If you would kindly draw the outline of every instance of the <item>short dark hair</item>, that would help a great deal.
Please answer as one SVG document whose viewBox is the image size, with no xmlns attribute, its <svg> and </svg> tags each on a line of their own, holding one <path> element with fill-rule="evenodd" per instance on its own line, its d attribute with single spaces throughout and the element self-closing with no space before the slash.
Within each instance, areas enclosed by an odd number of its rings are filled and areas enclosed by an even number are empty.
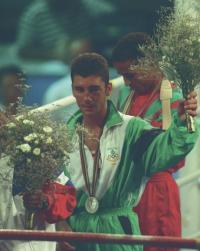
<svg viewBox="0 0 200 251">
<path fill-rule="evenodd" d="M 83 53 L 78 56 L 72 61 L 71 68 L 71 79 L 73 83 L 73 80 L 75 75 L 79 75 L 83 77 L 87 77 L 93 75 L 100 76 L 105 83 L 106 85 L 109 81 L 109 72 L 108 63 L 106 59 L 101 55 L 96 53 Z"/>
<path fill-rule="evenodd" d="M 1 86 L 1 82 L 4 77 L 8 75 L 15 75 L 20 77 L 21 76 L 25 76 L 25 75 L 21 68 L 17 65 L 13 64 L 9 64 L 9 65 L 2 66 L 0 69 L 0 84 Z"/>
<path fill-rule="evenodd" d="M 20 66 L 19 66 L 15 64 L 8 64 L 1 67 L 0 68 L 0 99 L 3 103 L 7 102 L 6 100 L 7 96 L 6 98 L 4 94 L 5 92 L 5 84 L 10 84 L 13 85 L 8 87 L 13 89 L 18 92 L 17 93 L 18 97 L 23 97 L 27 89 L 26 85 L 27 86 L 28 85 L 26 81 L 26 76 Z M 8 81 L 5 83 L 4 81 L 7 76 L 15 76 L 16 78 L 17 79 L 9 83 Z"/>
<path fill-rule="evenodd" d="M 136 60 L 144 56 L 140 49 L 139 50 L 139 46 L 151 43 L 151 37 L 147 34 L 143 32 L 132 32 L 130 33 L 129 33 L 120 39 L 117 43 L 112 52 L 112 62 L 121 62 L 129 60 Z"/>
</svg>

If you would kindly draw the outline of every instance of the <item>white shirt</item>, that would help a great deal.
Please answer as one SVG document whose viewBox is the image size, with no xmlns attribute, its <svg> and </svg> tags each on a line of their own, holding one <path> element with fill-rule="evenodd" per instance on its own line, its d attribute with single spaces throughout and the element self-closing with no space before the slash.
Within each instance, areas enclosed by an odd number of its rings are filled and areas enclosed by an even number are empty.
<svg viewBox="0 0 200 251">
<path fill-rule="evenodd" d="M 12 195 L 12 188 L 13 168 L 8 165 L 7 160 L 8 162 L 8 157 L 0 158 L 0 203 L 0 229 L 9 229 L 24 230 L 24 220 L 25 210 L 23 204 L 22 197 L 18 195 L 14 197 Z M 0 240 L 0 250 L 3 251 L 49 251 L 49 250 L 54 251 L 56 250 L 56 242 L 34 241 L 18 241 L 14 240 L 8 241 Z M 42 222 L 43 227 L 42 230 L 51 231 L 55 231 L 55 225 L 46 223 L 47 222 Z M 37 226 L 39 230 L 41 226 Z"/>
</svg>

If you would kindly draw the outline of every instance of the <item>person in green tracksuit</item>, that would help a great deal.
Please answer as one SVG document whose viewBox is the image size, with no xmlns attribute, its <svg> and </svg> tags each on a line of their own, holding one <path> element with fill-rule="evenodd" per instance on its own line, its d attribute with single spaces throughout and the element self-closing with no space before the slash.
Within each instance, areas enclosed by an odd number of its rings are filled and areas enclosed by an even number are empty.
<svg viewBox="0 0 200 251">
<path fill-rule="evenodd" d="M 73 150 L 70 154 L 70 159 L 68 164 L 65 168 L 65 173 L 72 181 L 77 191 L 77 208 L 68 221 L 73 231 L 78 232 L 121 234 L 127 234 L 140 235 L 137 215 L 132 210 L 134 204 L 138 197 L 143 176 L 149 176 L 174 164 L 184 157 L 192 149 L 197 137 L 197 132 L 189 135 L 185 126 L 184 106 L 191 116 L 195 116 L 197 107 L 196 97 L 196 93 L 192 92 L 186 101 L 181 103 L 179 107 L 179 116 L 175 117 L 173 122 L 170 127 L 166 132 L 162 132 L 158 129 L 154 128 L 142 119 L 125 115 L 117 111 L 112 102 L 108 100 L 112 87 L 109 81 L 108 64 L 104 57 L 95 53 L 86 53 L 80 55 L 73 60 L 71 67 L 72 88 L 74 96 L 80 109 L 68 120 L 68 126 L 74 133 L 74 145 Z M 93 251 L 140 251 L 144 248 L 140 245 L 95 244 L 89 243 L 75 243 L 76 250 Z"/>
<path fill-rule="evenodd" d="M 139 71 L 135 67 L 144 56 L 141 50 L 141 46 L 150 44 L 151 39 L 148 34 L 141 32 L 131 32 L 122 37 L 116 44 L 112 53 L 112 62 L 118 73 L 124 77 L 124 84 L 120 87 L 117 106 L 119 110 L 126 114 L 140 117 L 148 121 L 152 126 L 164 129 L 168 128 L 171 122 L 172 115 L 177 113 L 177 108 L 180 102 L 183 98 L 181 90 L 173 82 L 168 80 L 161 70 L 153 69 L 146 75 L 141 66 Z M 184 159 L 173 166 L 169 166 L 169 169 L 164 170 L 144 179 L 143 185 L 138 202 L 134 206 L 134 210 L 138 216 L 141 233 L 144 235 L 165 236 L 181 237 L 181 214 L 179 188 L 172 174 L 185 165 Z M 145 246 L 144 251 L 163 251 L 163 247 L 153 247 Z M 164 248 L 165 251 L 177 251 L 180 249 L 170 248 Z"/>
</svg>

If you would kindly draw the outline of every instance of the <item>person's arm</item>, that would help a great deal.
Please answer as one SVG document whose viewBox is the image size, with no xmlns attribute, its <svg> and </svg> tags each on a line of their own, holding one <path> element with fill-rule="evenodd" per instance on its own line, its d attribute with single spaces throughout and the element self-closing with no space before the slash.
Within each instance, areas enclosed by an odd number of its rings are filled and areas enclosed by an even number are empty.
<svg viewBox="0 0 200 251">
<path fill-rule="evenodd" d="M 183 98 L 183 96 L 181 92 L 181 90 L 177 89 L 177 87 L 172 83 L 171 82 L 172 86 L 172 98 L 170 100 L 170 109 L 172 117 L 177 115 L 178 105 L 179 107 L 180 102 L 182 102 Z M 151 120 L 151 124 L 152 126 L 162 128 L 163 115 L 163 111 L 161 103 L 161 100 L 159 99 L 156 104 L 159 109 L 157 110 L 155 111 L 157 112 L 151 110 L 153 114 Z"/>
<path fill-rule="evenodd" d="M 170 109 L 172 117 L 177 116 L 177 113 L 180 102 L 182 102 L 183 96 L 180 89 L 178 89 L 174 83 L 171 83 L 172 87 L 172 97 L 170 100 Z M 151 124 L 152 126 L 162 128 L 163 112 L 162 107 L 161 105 L 160 109 L 153 114 Z M 184 167 L 185 163 L 185 159 L 183 159 L 179 161 L 175 166 L 171 167 L 167 170 L 169 173 L 173 173 L 177 171 L 181 168 Z"/>
<path fill-rule="evenodd" d="M 141 161 L 145 168 L 146 174 L 149 176 L 164 169 L 177 163 L 179 160 L 184 158 L 192 149 L 195 143 L 198 133 L 198 127 L 194 133 L 190 133 L 187 131 L 186 122 L 185 110 L 192 116 L 196 116 L 197 105 L 196 96 L 196 92 L 192 92 L 188 97 L 188 100 L 180 102 L 178 109 L 178 116 L 174 117 L 174 121 L 170 127 L 167 131 L 156 136 L 150 144 L 145 151 L 142 156 Z"/>
<path fill-rule="evenodd" d="M 37 211 L 43 214 L 46 221 L 50 223 L 54 223 L 67 218 L 73 213 L 73 211 L 76 206 L 76 194 L 74 186 L 70 184 L 63 185 L 56 182 L 48 182 L 50 183 L 46 183 L 43 187 L 42 190 L 38 190 L 24 194 L 23 198 L 24 202 L 24 206 L 29 210 Z"/>
</svg>

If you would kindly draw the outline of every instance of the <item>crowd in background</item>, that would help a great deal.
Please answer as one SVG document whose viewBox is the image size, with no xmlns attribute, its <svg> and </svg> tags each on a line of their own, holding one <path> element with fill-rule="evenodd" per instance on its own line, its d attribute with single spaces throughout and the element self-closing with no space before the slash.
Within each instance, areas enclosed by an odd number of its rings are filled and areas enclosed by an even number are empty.
<svg viewBox="0 0 200 251">
<path fill-rule="evenodd" d="M 111 51 L 114 44 L 120 37 L 128 32 L 135 31 L 144 31 L 151 35 L 158 19 L 158 15 L 157 11 L 161 6 L 174 6 L 167 0 L 157 1 L 147 6 L 146 1 L 118 0 L 101 0 L 103 1 L 91 0 L 32 0 L 27 1 L 13 2 L 12 3 L 1 1 L 1 12 L 2 10 L 0 29 L 3 36 L 0 38 L 0 51 L 2 43 L 2 58 L 0 61 L 0 66 L 4 65 L 4 61 L 15 63 L 25 71 L 30 85 L 32 86 L 25 100 L 26 104 L 31 105 L 34 103 L 42 104 L 53 100 L 45 97 L 52 94 L 45 93 L 50 86 L 56 80 L 66 76 L 66 70 L 72 58 L 82 52 L 89 51 L 94 51 L 103 55 L 110 61 Z M 4 47 L 7 44 L 12 45 L 11 51 L 5 52 Z M 111 74 L 111 78 L 116 76 L 116 74 Z M 68 96 L 71 92 L 64 93 Z"/>
<path fill-rule="evenodd" d="M 103 54 L 108 60 L 110 68 L 109 70 L 111 79 L 119 75 L 111 68 L 111 57 L 112 51 L 118 39 L 129 32 L 143 31 L 151 35 L 158 19 L 158 15 L 157 11 L 161 5 L 166 6 L 171 4 L 167 1 L 160 1 L 159 4 L 154 4 L 150 7 L 146 5 L 145 1 L 138 1 L 136 5 L 130 0 L 75 0 L 71 1 L 63 0 L 35 0 L 24 3 L 24 7 L 20 14 L 14 31 L 15 35 L 13 38 L 9 38 L 12 42 L 15 54 L 20 61 L 14 61 L 15 64 L 7 65 L 0 63 L 2 70 L 0 70 L 0 104 L 1 108 L 6 107 L 8 103 L 15 103 L 16 99 L 19 95 L 19 91 L 17 87 L 18 83 L 14 78 L 25 71 L 30 85 L 32 89 L 25 99 L 25 103 L 32 104 L 36 102 L 36 97 L 40 97 L 37 101 L 38 104 L 46 104 L 72 94 L 70 73 L 69 68 L 71 60 L 81 53 L 94 51 Z M 56 114 L 56 119 L 66 119 L 73 113 L 77 106 L 72 106 L 64 113 Z M 51 70 L 61 65 L 62 70 L 52 74 Z M 31 73 L 25 67 L 31 63 L 33 66 Z M 41 66 L 41 69 L 33 74 L 35 65 Z M 16 62 L 22 62 L 17 65 Z"/>
</svg>

